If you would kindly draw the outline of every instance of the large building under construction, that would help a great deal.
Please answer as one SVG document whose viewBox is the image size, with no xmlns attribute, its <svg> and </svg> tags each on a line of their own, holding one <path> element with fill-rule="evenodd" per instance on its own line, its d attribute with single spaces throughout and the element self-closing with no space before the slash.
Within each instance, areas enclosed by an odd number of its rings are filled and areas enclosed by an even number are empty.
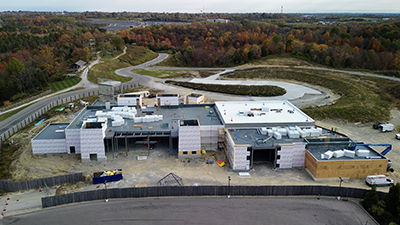
<svg viewBox="0 0 400 225">
<path fill-rule="evenodd" d="M 168 149 L 180 158 L 191 157 L 200 157 L 203 151 L 225 151 L 231 168 L 235 171 L 247 171 L 260 164 L 267 164 L 274 168 L 282 168 L 305 167 L 313 178 L 344 177 L 360 178 L 373 174 L 380 174 L 386 172 L 388 160 L 374 149 L 363 146 L 358 149 L 345 150 L 347 145 L 355 143 L 347 137 L 334 131 L 315 126 L 315 121 L 288 101 L 259 101 L 217 102 L 213 104 L 186 104 L 179 103 L 178 95 L 163 95 L 157 96 L 158 105 L 149 107 L 142 106 L 142 100 L 136 95 L 125 95 L 118 100 L 119 105 L 105 104 L 97 104 L 85 107 L 69 124 L 50 124 L 32 139 L 32 150 L 34 154 L 64 153 L 69 154 L 80 154 L 82 161 L 105 160 L 108 156 L 141 148 L 156 149 L 161 146 Z"/>
</svg>

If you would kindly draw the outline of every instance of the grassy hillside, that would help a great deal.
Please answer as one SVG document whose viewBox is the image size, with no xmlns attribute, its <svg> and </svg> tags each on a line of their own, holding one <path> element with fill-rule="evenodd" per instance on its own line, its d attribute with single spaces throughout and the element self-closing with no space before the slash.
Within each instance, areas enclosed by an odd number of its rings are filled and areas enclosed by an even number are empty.
<svg viewBox="0 0 400 225">
<path fill-rule="evenodd" d="M 138 65 L 151 60 L 157 57 L 159 55 L 158 54 L 145 47 L 141 46 L 129 46 L 127 50 L 127 54 L 124 55 L 119 58 L 120 61 L 123 62 L 127 63 L 134 66 L 134 65 Z"/>
<path fill-rule="evenodd" d="M 133 70 L 133 72 L 144 75 L 151 76 L 159 78 L 169 78 L 186 77 L 184 78 L 191 77 L 207 77 L 214 74 L 218 73 L 220 71 L 193 71 L 173 70 L 165 70 L 145 69 L 135 69 L 137 70 Z"/>
<path fill-rule="evenodd" d="M 127 53 L 119 58 L 120 59 L 115 59 L 114 56 L 106 56 L 102 58 L 103 63 L 101 63 L 93 67 L 89 73 L 88 78 L 92 83 L 97 83 L 101 82 L 105 80 L 113 80 L 117 81 L 126 82 L 130 81 L 133 78 L 121 76 L 115 74 L 115 70 L 133 65 L 137 65 L 148 61 L 157 57 L 157 53 L 154 52 L 144 47 L 140 46 L 129 46 L 127 49 Z"/>
</svg>

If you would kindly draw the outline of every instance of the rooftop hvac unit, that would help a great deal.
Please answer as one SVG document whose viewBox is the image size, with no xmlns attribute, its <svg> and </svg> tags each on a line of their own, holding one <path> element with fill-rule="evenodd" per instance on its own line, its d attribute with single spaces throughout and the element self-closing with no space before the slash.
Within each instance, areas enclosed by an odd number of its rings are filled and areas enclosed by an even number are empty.
<svg viewBox="0 0 400 225">
<path fill-rule="evenodd" d="M 273 135 L 274 138 L 278 140 L 282 139 L 282 137 L 281 133 L 277 132 L 274 132 Z"/>
</svg>

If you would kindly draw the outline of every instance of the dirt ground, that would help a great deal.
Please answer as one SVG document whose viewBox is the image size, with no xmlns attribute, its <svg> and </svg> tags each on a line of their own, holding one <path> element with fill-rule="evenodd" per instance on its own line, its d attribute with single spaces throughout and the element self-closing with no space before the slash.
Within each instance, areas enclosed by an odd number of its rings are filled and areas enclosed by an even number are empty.
<svg viewBox="0 0 400 225">
<path fill-rule="evenodd" d="M 123 169 L 124 180 L 108 184 L 109 187 L 120 187 L 151 186 L 156 185 L 158 181 L 166 175 L 172 172 L 183 178 L 184 185 L 226 185 L 230 175 L 232 185 L 338 185 L 339 181 L 335 179 L 314 182 L 304 169 L 275 169 L 267 165 L 257 165 L 250 173 L 250 177 L 243 178 L 231 170 L 228 166 L 221 168 L 215 163 L 211 164 L 206 163 L 207 159 L 224 159 L 224 155 L 221 151 L 216 154 L 209 154 L 206 158 L 190 160 L 181 160 L 174 154 L 162 147 L 151 150 L 147 160 L 137 160 L 138 155 L 148 154 L 146 152 L 130 151 L 127 157 L 125 152 L 115 156 L 108 154 L 108 161 L 102 162 L 81 163 L 78 155 L 32 155 L 30 140 L 49 122 L 69 122 L 73 117 L 73 113 L 65 114 L 61 113 L 47 120 L 39 126 L 30 128 L 13 136 L 12 140 L 20 146 L 18 159 L 13 162 L 11 167 L 13 179 L 19 180 L 53 176 L 73 172 L 81 171 L 88 176 L 94 172 L 112 169 Z M 317 124 L 327 128 L 335 127 L 340 132 L 346 134 L 353 139 L 367 143 L 388 143 L 393 144 L 393 150 L 388 156 L 393 162 L 395 172 L 389 175 L 400 183 L 400 151 L 400 142 L 394 138 L 394 133 L 382 133 L 372 129 L 372 124 L 351 124 L 338 121 L 330 121 L 317 121 Z M 85 190 L 104 188 L 103 185 L 90 185 L 82 183 L 81 184 L 62 187 L 60 191 Z M 350 179 L 344 181 L 343 186 L 367 188 L 363 179 Z M 391 122 L 400 126 L 400 110 L 393 110 Z M 389 188 L 378 188 L 386 192 Z"/>
<path fill-rule="evenodd" d="M 383 133 L 378 130 L 372 129 L 372 123 L 365 124 L 355 123 L 347 123 L 338 121 L 326 120 L 324 121 L 317 121 L 317 125 L 319 125 L 328 128 L 337 128 L 337 131 L 347 135 L 351 138 L 356 141 L 360 141 L 369 144 L 392 144 L 392 151 L 386 156 L 392 161 L 395 172 L 389 174 L 396 182 L 400 182 L 400 140 L 395 139 L 396 132 Z M 391 110 L 391 119 L 389 122 L 394 124 L 396 127 L 400 127 L 400 110 Z M 376 146 L 376 150 L 381 151 L 384 149 Z"/>
</svg>

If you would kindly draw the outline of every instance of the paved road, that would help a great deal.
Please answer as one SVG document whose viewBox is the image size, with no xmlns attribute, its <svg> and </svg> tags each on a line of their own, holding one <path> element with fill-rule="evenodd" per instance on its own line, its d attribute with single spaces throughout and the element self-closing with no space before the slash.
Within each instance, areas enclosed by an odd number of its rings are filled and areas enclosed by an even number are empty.
<svg viewBox="0 0 400 225">
<path fill-rule="evenodd" d="M 320 67 L 306 66 L 295 66 L 291 67 L 282 65 L 258 65 L 260 66 L 248 67 L 222 67 L 216 67 L 212 68 L 206 67 L 162 67 L 156 66 L 151 68 L 153 69 L 164 70 L 192 70 L 196 71 L 209 70 L 224 70 L 224 72 L 223 72 L 217 76 L 213 75 L 211 79 L 216 79 L 221 75 L 225 73 L 232 72 L 238 70 L 258 68 L 292 68 L 307 69 L 323 71 L 332 72 L 343 73 L 347 74 L 367 77 L 371 77 L 389 80 L 393 81 L 400 82 L 400 78 L 381 75 L 365 72 L 361 72 L 344 70 L 327 68 Z"/>
<path fill-rule="evenodd" d="M 73 86 L 45 96 L 38 98 L 26 103 L 2 112 L 0 112 L 0 115 L 18 109 L 45 99 L 50 97 L 59 95 L 66 92 L 79 88 L 93 88 L 97 87 L 97 85 L 90 82 L 87 77 L 88 77 L 88 73 L 91 68 L 97 64 L 100 63 L 100 58 L 101 57 L 97 56 L 97 59 L 93 61 L 82 71 L 81 76 L 81 81 L 77 84 Z"/>
<path fill-rule="evenodd" d="M 34 111 L 38 110 L 52 101 L 61 97 L 65 97 L 74 95 L 78 93 L 82 93 L 86 90 L 80 90 L 72 92 L 62 93 L 75 88 L 80 87 L 88 87 L 89 90 L 98 87 L 94 85 L 87 80 L 87 76 L 88 72 L 92 67 L 100 62 L 99 58 L 94 61 L 83 71 L 82 76 L 82 81 L 75 86 L 47 96 L 41 98 L 29 103 L 30 104 L 34 102 L 34 104 L 24 109 L 12 116 L 0 122 L 0 134 L 5 132 L 5 131 L 30 115 Z M 136 74 L 130 72 L 130 70 L 140 68 L 144 68 L 158 63 L 162 61 L 168 57 L 168 54 L 160 54 L 157 58 L 149 61 L 145 63 L 139 65 L 121 69 L 115 72 L 120 71 L 125 74 L 131 75 L 134 77 Z M 151 78 L 144 76 L 138 75 L 133 82 L 141 84 L 147 83 Z"/>
<path fill-rule="evenodd" d="M 163 225 L 208 224 L 218 224 L 241 225 L 245 224 L 258 225 L 272 224 L 293 225 L 318 225 L 322 224 L 329 225 L 349 225 L 376 224 L 359 206 L 351 202 L 345 202 L 334 199 L 323 199 L 319 200 L 303 198 L 267 198 L 259 197 L 257 198 L 176 198 L 146 199 L 111 200 L 107 203 L 100 201 L 53 208 L 17 216 L 6 216 L 3 220 L 3 224 L 28 225 L 61 225 L 68 224 L 85 225 L 100 224 L 104 225 L 113 224 Z"/>
<path fill-rule="evenodd" d="M 149 76 L 145 76 L 132 72 L 132 70 L 137 69 L 142 69 L 159 63 L 166 59 L 168 56 L 168 54 L 162 53 L 160 53 L 157 58 L 154 59 L 139 65 L 133 66 L 128 67 L 116 70 L 115 73 L 118 75 L 122 76 L 131 77 L 135 79 L 135 82 L 140 83 L 138 84 L 146 85 L 150 82 L 154 80 L 156 80 L 157 79 Z"/>
<path fill-rule="evenodd" d="M 322 95 L 321 92 L 312 88 L 297 84 L 286 82 L 277 81 L 257 80 L 222 80 L 200 79 L 196 78 L 189 81 L 193 83 L 209 84 L 232 85 L 244 85 L 253 86 L 268 85 L 280 87 L 286 90 L 286 92 L 283 96 L 267 97 L 267 98 L 271 100 L 292 100 L 302 98 L 305 94 L 314 95 Z M 266 98 L 264 97 L 258 97 L 261 99 Z"/>
</svg>

